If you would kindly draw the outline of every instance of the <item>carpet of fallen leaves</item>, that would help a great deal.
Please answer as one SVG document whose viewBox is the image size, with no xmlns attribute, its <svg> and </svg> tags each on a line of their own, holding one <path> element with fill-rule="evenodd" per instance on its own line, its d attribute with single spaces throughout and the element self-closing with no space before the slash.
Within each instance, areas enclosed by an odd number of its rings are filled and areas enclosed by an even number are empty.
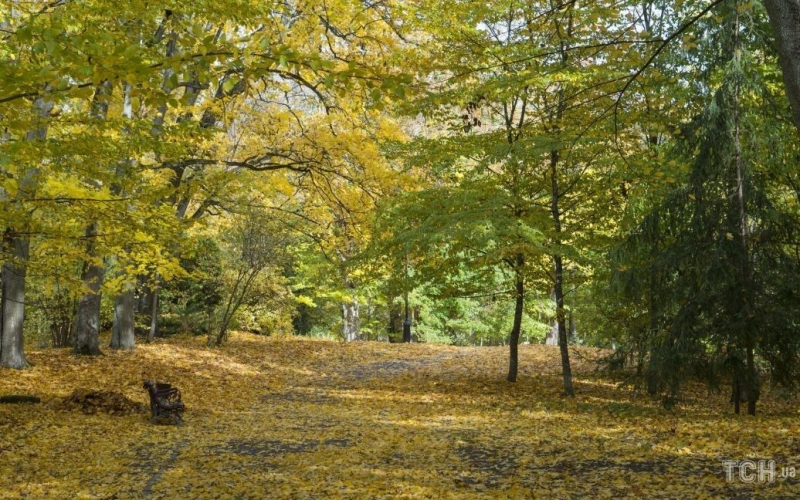
<svg viewBox="0 0 800 500">
<path fill-rule="evenodd" d="M 758 417 L 734 416 L 725 396 L 698 389 L 672 411 L 598 373 L 594 361 L 601 353 L 583 348 L 573 350 L 577 397 L 562 398 L 558 349 L 550 346 L 520 346 L 520 380 L 514 384 L 505 383 L 507 349 L 454 347 L 419 344 L 342 343 L 292 338 L 268 338 L 237 334 L 222 349 L 205 348 L 202 339 L 176 338 L 94 358 L 73 356 L 68 350 L 42 350 L 27 353 L 34 366 L 25 371 L 0 370 L 0 394 L 30 394 L 42 398 L 40 404 L 0 404 L 0 498 L 479 498 L 764 498 L 796 498 L 800 492 L 799 479 L 779 477 L 785 468 L 800 467 L 800 421 L 796 401 L 766 388 Z M 183 426 L 150 424 L 143 378 L 172 383 L 181 389 L 186 408 Z M 727 481 L 722 460 L 775 459 L 776 475 L 774 482 Z"/>
</svg>

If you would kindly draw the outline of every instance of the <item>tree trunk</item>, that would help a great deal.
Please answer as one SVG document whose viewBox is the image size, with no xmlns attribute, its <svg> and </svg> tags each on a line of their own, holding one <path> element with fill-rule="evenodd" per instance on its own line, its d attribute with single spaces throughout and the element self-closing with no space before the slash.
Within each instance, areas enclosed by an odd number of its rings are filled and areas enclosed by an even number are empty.
<svg viewBox="0 0 800 500">
<path fill-rule="evenodd" d="M 145 303 L 149 306 L 150 312 L 150 326 L 147 337 L 147 343 L 152 343 L 157 335 L 158 319 L 158 303 L 159 299 L 158 274 L 154 275 L 154 284 L 148 295 L 149 302 Z M 168 106 L 165 102 L 157 107 L 152 126 L 151 133 L 156 136 L 162 135 L 164 122 L 165 122 Z M 163 70 L 162 89 L 167 96 L 174 90 L 171 83 L 174 72 L 172 68 L 168 67 Z M 178 53 L 177 38 L 174 31 L 170 31 L 165 54 L 167 58 L 173 57 Z M 166 25 L 173 15 L 171 11 L 167 11 L 164 21 L 164 29 L 159 28 L 154 38 L 159 40 L 166 35 Z M 181 176 L 177 175 L 172 181 L 173 185 L 181 183 Z M 161 158 L 159 153 L 156 159 L 160 162 Z M 157 204 L 161 204 L 160 200 Z"/>
<path fill-rule="evenodd" d="M 232 320 L 232 315 L 229 316 L 226 314 L 222 321 L 222 322 L 213 343 L 214 346 L 218 347 L 222 346 L 223 342 L 225 341 L 228 328 L 231 318 Z"/>
<path fill-rule="evenodd" d="M 227 302 L 226 307 L 222 315 L 220 327 L 213 341 L 214 346 L 220 347 L 226 338 L 226 334 L 230 321 L 235 313 L 235 311 L 238 307 L 237 298 L 237 293 L 245 278 L 243 271 L 239 271 L 233 288 Z M 211 337 L 209 337 L 209 345 L 212 345 Z"/>
<path fill-rule="evenodd" d="M 524 262 L 524 256 L 518 253 L 516 257 L 515 282 L 516 296 L 515 305 L 514 318 L 509 340 L 509 370 L 507 378 L 507 382 L 516 382 L 518 373 L 518 347 L 521 334 L 521 327 L 524 304 L 524 280 L 521 269 Z"/>
<path fill-rule="evenodd" d="M 101 303 L 100 289 L 103 283 L 105 275 L 104 264 L 97 254 L 98 221 L 94 220 L 87 226 L 85 234 L 87 239 L 86 250 L 86 258 L 82 280 L 84 285 L 88 290 L 79 300 L 77 315 L 75 352 L 79 354 L 92 355 L 102 354 L 99 348 L 99 330 Z M 112 87 L 111 83 L 107 80 L 98 85 L 92 101 L 91 118 L 95 121 L 106 121 Z M 95 181 L 91 181 L 95 184 L 100 185 Z"/>
<path fill-rule="evenodd" d="M 753 340 L 751 335 L 748 339 L 748 344 L 746 347 L 746 370 L 745 383 L 743 388 L 746 392 L 746 398 L 748 405 L 748 414 L 754 416 L 756 415 L 756 405 L 760 392 L 759 386 L 758 373 L 755 365 L 754 356 Z"/>
<path fill-rule="evenodd" d="M 545 345 L 551 345 L 555 346 L 559 345 L 558 323 L 556 319 L 551 326 L 550 330 L 547 334 L 545 340 Z"/>
<path fill-rule="evenodd" d="M 230 322 L 247 296 L 256 278 L 263 271 L 266 262 L 262 260 L 258 262 L 250 261 L 248 269 L 240 270 L 222 317 L 220 330 L 218 332 L 214 345 L 221 346 L 226 337 L 226 333 Z"/>
<path fill-rule="evenodd" d="M 359 304 L 355 296 L 351 302 L 343 303 L 342 306 L 343 334 L 344 340 L 348 342 L 358 340 L 360 328 L 359 323 Z"/>
<path fill-rule="evenodd" d="M 759 394 L 759 382 L 754 359 L 755 336 L 756 328 L 752 321 L 754 305 L 752 294 L 753 286 L 753 271 L 750 265 L 747 200 L 745 196 L 745 172 L 746 166 L 741 152 L 739 98 L 740 91 L 738 78 L 734 90 L 734 117 L 734 157 L 733 161 L 736 174 L 736 195 L 739 235 L 741 250 L 741 282 L 739 287 L 742 291 L 742 335 L 744 339 L 746 354 L 746 370 L 744 390 L 747 392 L 748 414 L 755 416 L 756 404 Z M 795 36 L 793 41 L 795 50 L 791 57 L 800 57 L 800 25 L 795 24 L 793 28 Z M 800 61 L 795 60 L 788 65 L 783 61 L 785 75 L 788 66 L 795 63 L 794 83 L 800 85 Z M 739 57 L 739 15 L 737 9 L 735 40 L 737 61 Z M 794 0 L 794 22 L 800 22 L 800 2 Z M 796 122 L 799 126 L 800 109 L 793 104 Z M 785 1 L 789 10 L 780 14 L 791 15 L 791 1 Z M 789 79 L 787 78 L 787 93 L 791 92 Z M 800 87 L 794 89 L 800 91 Z"/>
<path fill-rule="evenodd" d="M 126 288 L 121 294 L 116 297 L 114 309 L 114 320 L 110 347 L 116 349 L 131 349 L 135 348 L 134 318 L 135 308 L 135 301 L 134 290 L 131 288 Z"/>
<path fill-rule="evenodd" d="M 147 342 L 152 343 L 157 335 L 158 313 L 159 291 L 157 282 L 151 293 L 150 312 L 151 313 L 150 317 L 151 321 L 150 328 L 148 333 Z"/>
<path fill-rule="evenodd" d="M 101 297 L 100 290 L 105 274 L 105 269 L 102 263 L 86 261 L 84 267 L 81 278 L 88 290 L 80 299 L 78 306 L 74 350 L 77 354 L 88 355 L 98 355 L 102 354 L 99 348 L 99 330 Z M 90 256 L 94 255 L 95 239 L 97 235 L 97 224 L 93 223 L 88 226 L 86 231 L 87 245 L 86 255 Z"/>
<path fill-rule="evenodd" d="M 555 317 L 546 336 L 545 341 L 545 345 L 551 345 L 555 346 L 559 345 L 558 324 L 557 320 Z M 555 292 L 553 290 L 549 298 L 555 302 Z"/>
<path fill-rule="evenodd" d="M 387 326 L 388 338 L 390 343 L 402 340 L 402 337 L 397 337 L 398 333 L 402 335 L 403 323 L 403 314 L 402 309 L 399 305 L 395 305 L 393 298 L 388 299 L 388 321 Z"/>
<path fill-rule="evenodd" d="M 52 347 L 59 348 L 70 347 L 74 345 L 73 329 L 75 325 L 74 314 L 77 307 L 76 301 L 68 296 L 70 295 L 63 291 L 59 291 L 54 299 L 55 305 L 52 310 L 52 323 L 50 324 L 51 340 Z"/>
<path fill-rule="evenodd" d="M 562 194 L 559 180 L 560 152 L 557 148 L 550 151 L 551 211 L 554 232 L 552 257 L 554 265 L 554 294 L 556 305 L 556 320 L 558 331 L 558 336 L 562 365 L 562 372 L 564 387 L 564 395 L 569 396 L 574 396 L 565 316 L 563 285 L 562 230 L 562 216 L 560 204 Z M 556 21 L 556 33 L 559 39 L 561 60 L 564 67 L 568 64 L 570 54 L 569 49 L 574 26 L 573 21 L 573 6 L 569 7 L 565 26 L 560 21 Z M 552 119 L 553 133 L 559 133 L 566 106 L 564 85 L 559 84 L 557 92 L 557 100 Z"/>
<path fill-rule="evenodd" d="M 568 396 L 574 396 L 574 390 L 572 380 L 571 367 L 569 358 L 568 341 L 565 314 L 563 288 L 563 265 L 561 256 L 555 254 L 554 261 L 556 270 L 555 289 L 556 313 L 558 332 L 558 341 L 560 349 L 562 364 L 562 372 L 564 384 L 564 394 Z"/>
<path fill-rule="evenodd" d="M 114 306 L 114 317 L 110 347 L 114 349 L 135 349 L 135 316 L 136 308 L 135 287 L 133 283 L 128 282 L 123 285 L 123 290 L 115 297 Z M 132 85 L 123 82 L 123 107 L 122 116 L 127 120 L 132 120 L 133 116 L 132 99 Z M 118 164 L 116 168 L 116 178 L 120 180 L 127 177 L 133 164 L 133 160 L 129 159 Z M 121 182 L 116 182 L 111 186 L 112 194 L 119 196 L 124 192 Z M 130 248 L 125 248 L 125 255 L 130 254 Z M 125 126 L 125 132 L 130 133 L 130 127 Z M 121 274 L 125 273 L 123 265 Z"/>
<path fill-rule="evenodd" d="M 402 339 L 404 343 L 409 343 L 412 341 L 411 326 L 411 318 L 409 310 L 409 297 L 408 290 L 406 290 L 404 296 L 404 309 L 403 332 Z"/>
<path fill-rule="evenodd" d="M 556 304 L 556 319 L 558 330 L 558 340 L 560 348 L 564 389 L 564 394 L 573 397 L 574 393 L 569 356 L 567 332 L 565 318 L 563 286 L 563 260 L 560 254 L 561 236 L 562 230 L 560 209 L 559 205 L 560 197 L 557 168 L 559 160 L 559 151 L 553 151 L 550 158 L 551 174 L 551 214 L 553 218 L 555 234 L 555 249 L 552 255 L 555 269 L 554 286 L 554 293 Z"/>
<path fill-rule="evenodd" d="M 767 10 L 774 35 L 781 65 L 787 94 L 792 111 L 792 119 L 800 136 L 800 0 L 765 0 L 764 4 Z"/>
<path fill-rule="evenodd" d="M 15 236 L 12 232 L 7 231 L 3 241 L 14 257 L 2 266 L 2 342 L 0 346 L 0 367 L 19 369 L 29 366 L 24 354 L 23 324 L 24 320 L 24 306 L 26 281 L 26 264 L 28 259 L 29 247 L 28 239 Z"/>
<path fill-rule="evenodd" d="M 8 227 L 3 237 L 3 245 L 12 258 L 2 266 L 2 285 L 0 292 L 0 367 L 20 369 L 28 366 L 24 353 L 24 336 L 23 332 L 26 279 L 26 271 L 29 254 L 29 240 L 27 235 L 20 234 L 16 228 Z M 25 200 L 34 197 L 38 186 L 40 172 L 38 168 L 31 168 L 23 172 L 13 204 L 23 215 L 18 226 L 24 229 L 28 226 L 27 214 L 22 206 Z M 47 134 L 47 126 L 44 120 L 48 117 L 53 105 L 40 96 L 33 102 L 38 116 L 42 121 L 38 127 L 28 132 L 25 137 L 25 141 L 44 141 Z M 0 187 L 0 192 L 5 193 Z"/>
<path fill-rule="evenodd" d="M 576 336 L 576 325 L 573 313 L 574 312 L 570 309 L 569 313 L 569 317 L 568 324 L 569 322 L 568 338 L 569 340 L 574 341 Z"/>
</svg>

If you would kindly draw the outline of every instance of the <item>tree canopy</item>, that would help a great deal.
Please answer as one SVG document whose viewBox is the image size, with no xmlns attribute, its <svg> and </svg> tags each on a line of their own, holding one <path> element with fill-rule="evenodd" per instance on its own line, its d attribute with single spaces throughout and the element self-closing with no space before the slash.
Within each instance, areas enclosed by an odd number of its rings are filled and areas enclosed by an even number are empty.
<svg viewBox="0 0 800 500">
<path fill-rule="evenodd" d="M 208 337 L 208 345 L 222 345 L 230 330 L 396 342 L 409 324 L 415 341 L 509 347 L 507 381 L 518 378 L 520 342 L 558 344 L 564 395 L 574 396 L 570 352 L 578 344 L 614 349 L 607 366 L 630 368 L 634 383 L 673 406 L 686 386 L 698 380 L 730 388 L 736 412 L 743 401 L 752 415 L 766 378 L 791 388 L 798 376 L 798 309 L 800 166 L 800 71 L 800 8 L 796 0 L 620 1 L 493 0 L 489 1 L 223 1 L 219 2 L 2 1 L 0 7 L 0 223 L 3 232 L 0 366 L 26 368 L 26 345 L 70 346 L 77 355 L 102 355 L 100 339 L 108 330 L 113 350 L 183 331 Z"/>
</svg>

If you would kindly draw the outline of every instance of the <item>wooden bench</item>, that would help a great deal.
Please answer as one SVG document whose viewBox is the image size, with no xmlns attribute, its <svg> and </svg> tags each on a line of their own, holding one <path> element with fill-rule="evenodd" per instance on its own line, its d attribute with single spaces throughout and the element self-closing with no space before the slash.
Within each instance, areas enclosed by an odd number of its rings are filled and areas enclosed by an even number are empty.
<svg viewBox="0 0 800 500">
<path fill-rule="evenodd" d="M 185 406 L 181 399 L 181 394 L 179 390 L 169 384 L 160 383 L 150 380 L 146 380 L 142 387 L 147 390 L 150 398 L 151 415 L 151 422 L 156 423 L 158 419 L 166 417 L 178 424 L 182 424 L 182 416 Z"/>
</svg>

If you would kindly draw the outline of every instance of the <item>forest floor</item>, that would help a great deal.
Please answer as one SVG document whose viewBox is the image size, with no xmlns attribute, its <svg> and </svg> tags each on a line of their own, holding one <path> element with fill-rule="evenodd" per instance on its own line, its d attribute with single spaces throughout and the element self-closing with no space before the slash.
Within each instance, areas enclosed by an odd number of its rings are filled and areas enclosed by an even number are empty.
<svg viewBox="0 0 800 500">
<path fill-rule="evenodd" d="M 724 390 L 717 395 L 698 388 L 671 411 L 598 372 L 594 361 L 602 352 L 581 348 L 571 349 L 577 396 L 563 398 L 558 348 L 540 345 L 520 347 L 520 378 L 516 384 L 505 383 L 507 349 L 473 348 L 420 344 L 342 343 L 294 338 L 266 338 L 237 333 L 222 349 L 205 348 L 203 338 L 174 338 L 94 358 L 74 356 L 67 350 L 28 351 L 33 367 L 25 371 L 0 370 L 0 395 L 29 394 L 42 398 L 41 404 L 0 404 L 0 498 L 322 498 L 797 498 L 800 480 L 780 475 L 800 466 L 800 416 L 796 399 L 779 398 L 779 392 L 765 388 L 757 417 L 733 415 Z M 157 379 L 180 387 L 187 408 L 183 426 L 150 424 L 142 379 Z M 775 460 L 775 480 L 745 482 L 737 472 L 729 482 L 722 460 Z"/>
</svg>

